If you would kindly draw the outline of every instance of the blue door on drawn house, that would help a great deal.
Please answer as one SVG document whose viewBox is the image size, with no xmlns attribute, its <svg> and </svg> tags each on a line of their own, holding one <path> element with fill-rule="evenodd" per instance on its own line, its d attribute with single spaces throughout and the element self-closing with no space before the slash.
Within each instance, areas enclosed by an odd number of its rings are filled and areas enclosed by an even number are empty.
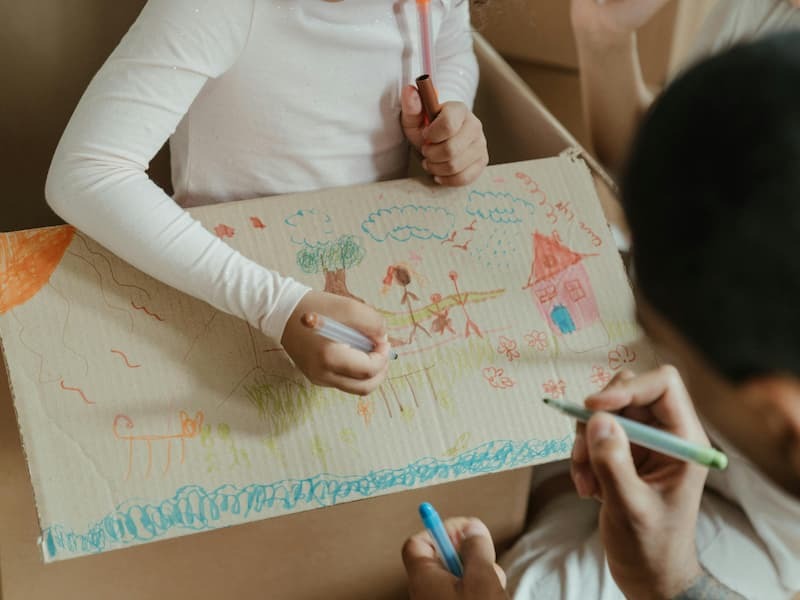
<svg viewBox="0 0 800 600">
<path fill-rule="evenodd" d="M 553 322 L 558 327 L 562 334 L 566 334 L 574 332 L 576 329 L 574 322 L 567 308 L 563 305 L 555 305 L 551 313 L 551 318 Z"/>
</svg>

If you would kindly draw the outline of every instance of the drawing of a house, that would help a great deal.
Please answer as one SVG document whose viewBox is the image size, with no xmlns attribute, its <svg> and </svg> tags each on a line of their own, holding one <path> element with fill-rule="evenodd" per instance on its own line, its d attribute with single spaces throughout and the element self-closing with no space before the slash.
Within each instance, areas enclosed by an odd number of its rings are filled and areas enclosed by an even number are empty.
<svg viewBox="0 0 800 600">
<path fill-rule="evenodd" d="M 590 255 L 577 253 L 565 245 L 555 230 L 549 237 L 537 231 L 533 232 L 533 258 L 530 276 L 524 289 L 530 289 L 533 299 L 554 335 L 562 338 L 569 349 L 575 352 L 581 352 L 604 346 L 609 340 L 607 331 L 601 320 L 596 298 L 583 262 Z"/>
</svg>

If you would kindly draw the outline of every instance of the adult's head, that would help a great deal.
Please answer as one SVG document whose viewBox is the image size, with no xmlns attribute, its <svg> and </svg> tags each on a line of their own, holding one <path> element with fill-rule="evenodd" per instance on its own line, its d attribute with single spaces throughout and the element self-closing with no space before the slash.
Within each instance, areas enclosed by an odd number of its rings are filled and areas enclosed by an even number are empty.
<svg viewBox="0 0 800 600">
<path fill-rule="evenodd" d="M 640 318 L 645 328 L 682 372 L 699 412 L 778 484 L 800 497 L 800 32 L 792 32 L 736 47 L 688 70 L 666 90 L 645 119 L 633 147 L 623 183 L 623 201 L 633 236 L 633 254 Z"/>
</svg>

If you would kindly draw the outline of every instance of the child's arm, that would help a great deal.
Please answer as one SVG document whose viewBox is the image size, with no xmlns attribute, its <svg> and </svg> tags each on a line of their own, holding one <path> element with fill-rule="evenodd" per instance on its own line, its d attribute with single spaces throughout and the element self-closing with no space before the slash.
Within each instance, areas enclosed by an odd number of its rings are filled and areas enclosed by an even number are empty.
<svg viewBox="0 0 800 600">
<path fill-rule="evenodd" d="M 434 81 L 442 106 L 441 114 L 426 128 L 421 103 L 417 92 L 413 85 L 405 88 L 402 95 L 402 124 L 406 137 L 423 155 L 422 167 L 442 185 L 455 186 L 465 185 L 475 180 L 483 171 L 488 162 L 487 146 L 481 123 L 471 110 L 477 88 L 478 74 L 477 60 L 474 54 L 468 0 L 455 0 L 458 4 L 447 10 L 442 24 L 436 37 L 436 68 Z"/>
<path fill-rule="evenodd" d="M 464 103 L 471 111 L 475 98 L 479 76 L 478 64 L 473 48 L 473 40 L 469 9 L 470 0 L 453 0 L 456 5 L 448 11 L 435 40 L 436 77 L 435 81 L 440 101 L 444 103 L 452 101 Z"/>
<path fill-rule="evenodd" d="M 322 293 L 305 296 L 309 288 L 251 261 L 205 229 L 147 177 L 146 170 L 151 159 L 173 132 L 204 85 L 225 72 L 236 61 L 248 38 L 254 0 L 150 0 L 137 20 L 87 88 L 56 150 L 45 189 L 49 205 L 59 214 L 138 269 L 182 291 L 245 320 L 275 340 L 285 342 L 285 329 L 293 335 L 284 346 L 298 365 L 315 382 L 357 392 L 368 392 L 385 365 L 385 357 L 371 356 L 367 365 L 362 354 L 340 347 L 332 353 L 328 343 L 299 325 L 298 314 L 290 319 L 297 327 L 285 327 L 296 308 L 316 310 L 357 328 L 359 321 L 369 323 L 370 334 L 383 335 L 380 319 L 367 307 L 352 307 Z"/>
</svg>

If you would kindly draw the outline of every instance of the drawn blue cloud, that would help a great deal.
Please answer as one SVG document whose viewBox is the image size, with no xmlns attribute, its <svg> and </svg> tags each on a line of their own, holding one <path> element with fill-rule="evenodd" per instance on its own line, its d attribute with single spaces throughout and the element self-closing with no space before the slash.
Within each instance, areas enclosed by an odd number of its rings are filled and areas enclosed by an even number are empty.
<svg viewBox="0 0 800 600">
<path fill-rule="evenodd" d="M 420 240 L 445 239 L 454 228 L 455 218 L 453 214 L 445 208 L 433 206 L 406 205 L 380 209 L 368 215 L 367 219 L 361 225 L 362 230 L 377 242 L 383 242 L 390 238 L 398 242 L 406 242 L 413 239 Z"/>
<path fill-rule="evenodd" d="M 314 209 L 300 209 L 295 213 L 285 218 L 284 223 L 290 227 L 294 228 L 291 234 L 291 241 L 295 244 L 310 247 L 314 247 L 325 246 L 331 242 L 334 234 L 332 219 L 327 213 L 321 212 Z"/>
<path fill-rule="evenodd" d="M 535 213 L 535 207 L 533 203 L 521 198 L 516 197 L 508 192 L 479 192 L 474 190 L 469 193 L 465 210 L 469 215 L 500 224 L 517 224 L 525 221 Z"/>
</svg>

